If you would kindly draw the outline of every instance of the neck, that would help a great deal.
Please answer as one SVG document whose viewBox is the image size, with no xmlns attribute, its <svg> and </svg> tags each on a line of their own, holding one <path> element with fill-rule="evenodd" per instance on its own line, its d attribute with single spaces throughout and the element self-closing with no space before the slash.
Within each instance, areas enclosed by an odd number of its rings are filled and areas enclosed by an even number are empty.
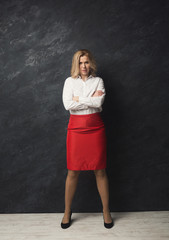
<svg viewBox="0 0 169 240">
<path fill-rule="evenodd" d="M 90 76 L 81 76 L 82 80 L 85 81 L 86 81 L 86 79 Z"/>
</svg>

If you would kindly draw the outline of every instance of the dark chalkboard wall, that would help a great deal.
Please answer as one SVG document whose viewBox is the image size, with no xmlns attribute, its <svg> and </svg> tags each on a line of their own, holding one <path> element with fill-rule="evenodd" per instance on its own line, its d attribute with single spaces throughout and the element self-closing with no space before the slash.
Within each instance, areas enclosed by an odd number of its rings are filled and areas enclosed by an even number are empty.
<svg viewBox="0 0 169 240">
<path fill-rule="evenodd" d="M 110 211 L 136 211 L 169 210 L 169 73 L 169 1 L 125 0 L 74 1 L 58 0 L 41 1 L 23 0 L 12 0 L 0 2 L 0 142 L 0 213 L 41 212 L 64 212 L 64 201 L 65 181 L 67 173 L 66 162 L 66 137 L 69 112 L 64 109 L 62 101 L 62 90 L 65 79 L 70 76 L 71 63 L 74 52 L 81 48 L 89 48 L 95 57 L 98 67 L 97 75 L 103 78 L 107 94 L 103 106 L 102 116 L 105 123 L 108 142 L 107 149 L 107 173 L 109 178 L 110 198 Z M 77 189 L 72 206 L 74 212 L 98 212 L 102 210 L 101 200 L 99 196 L 93 171 L 82 171 L 80 175 Z"/>
</svg>

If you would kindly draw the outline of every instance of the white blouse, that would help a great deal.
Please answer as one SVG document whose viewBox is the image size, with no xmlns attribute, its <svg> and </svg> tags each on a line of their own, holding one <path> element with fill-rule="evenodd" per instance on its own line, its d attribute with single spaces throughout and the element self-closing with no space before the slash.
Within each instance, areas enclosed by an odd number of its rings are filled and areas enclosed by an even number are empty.
<svg viewBox="0 0 169 240">
<path fill-rule="evenodd" d="M 98 77 L 93 77 L 91 74 L 85 81 L 81 78 L 80 74 L 77 78 L 68 77 L 65 81 L 64 83 L 62 96 L 63 104 L 66 110 L 69 110 L 70 114 L 82 115 L 83 114 L 89 114 L 102 111 L 102 105 L 104 101 L 106 93 L 104 86 L 104 83 L 102 78 Z M 92 97 L 92 94 L 97 90 L 101 90 L 105 93 L 103 95 L 99 96 Z M 73 96 L 79 96 L 79 102 L 72 100 Z"/>
</svg>

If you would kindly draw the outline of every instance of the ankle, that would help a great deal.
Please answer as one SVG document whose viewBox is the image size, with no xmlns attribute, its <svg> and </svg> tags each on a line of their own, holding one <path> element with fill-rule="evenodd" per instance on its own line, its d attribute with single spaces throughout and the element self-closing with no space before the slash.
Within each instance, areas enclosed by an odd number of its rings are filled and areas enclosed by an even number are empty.
<svg viewBox="0 0 169 240">
<path fill-rule="evenodd" d="M 66 214 L 70 214 L 71 213 L 71 209 L 65 209 L 64 213 Z"/>
<path fill-rule="evenodd" d="M 107 213 L 110 212 L 109 208 L 105 208 L 107 209 L 103 209 L 103 213 Z"/>
</svg>

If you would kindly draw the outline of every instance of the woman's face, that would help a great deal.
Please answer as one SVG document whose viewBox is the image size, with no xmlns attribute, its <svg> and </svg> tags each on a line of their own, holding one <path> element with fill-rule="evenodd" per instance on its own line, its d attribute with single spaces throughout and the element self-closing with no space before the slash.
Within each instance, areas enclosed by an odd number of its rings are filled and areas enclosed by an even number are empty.
<svg viewBox="0 0 169 240">
<path fill-rule="evenodd" d="M 89 60 L 87 56 L 81 56 L 80 58 L 79 65 L 80 75 L 83 77 L 87 76 L 88 77 L 89 76 L 90 68 L 90 64 Z"/>
</svg>

